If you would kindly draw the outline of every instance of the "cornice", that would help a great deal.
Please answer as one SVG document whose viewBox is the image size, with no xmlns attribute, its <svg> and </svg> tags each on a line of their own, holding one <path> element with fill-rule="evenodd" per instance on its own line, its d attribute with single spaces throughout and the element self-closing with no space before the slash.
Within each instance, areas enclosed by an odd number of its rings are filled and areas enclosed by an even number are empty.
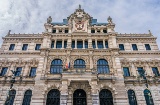
<svg viewBox="0 0 160 105">
<path fill-rule="evenodd" d="M 146 54 L 152 54 L 159 55 L 160 53 L 160 51 L 129 51 L 131 52 L 123 51 L 119 51 L 119 54 L 122 55 L 132 55 L 137 54 L 141 55 Z"/>
<path fill-rule="evenodd" d="M 7 51 L 9 52 L 0 52 L 1 55 L 27 55 L 25 54 L 30 55 L 39 55 L 40 54 L 39 50 L 38 52 L 19 52 L 21 51 L 17 52 L 13 52 Z"/>
</svg>

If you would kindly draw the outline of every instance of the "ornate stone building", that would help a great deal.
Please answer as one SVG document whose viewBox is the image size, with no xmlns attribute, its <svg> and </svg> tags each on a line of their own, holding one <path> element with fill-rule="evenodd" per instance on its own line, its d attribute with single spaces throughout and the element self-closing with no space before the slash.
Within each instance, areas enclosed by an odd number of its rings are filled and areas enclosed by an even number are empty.
<svg viewBox="0 0 160 105">
<path fill-rule="evenodd" d="M 0 50 L 0 105 L 4 104 L 7 98 L 9 99 L 10 103 L 9 105 L 72 105 L 160 105 L 160 82 L 159 78 L 160 62 L 160 53 L 156 41 L 156 36 L 155 38 L 149 30 L 149 34 L 120 34 L 114 31 L 115 25 L 110 16 L 106 23 L 100 23 L 88 14 L 79 6 L 79 8 L 75 10 L 75 12 L 65 19 L 64 18 L 62 23 L 52 22 L 51 15 L 47 20 L 47 21 L 44 25 L 46 30 L 40 34 L 11 34 L 9 30 L 8 34 L 2 39 L 4 40 Z M 14 77 L 15 75 L 15 82 L 12 88 L 10 90 L 10 81 L 12 77 L 12 73 L 11 70 L 15 70 Z"/>
</svg>

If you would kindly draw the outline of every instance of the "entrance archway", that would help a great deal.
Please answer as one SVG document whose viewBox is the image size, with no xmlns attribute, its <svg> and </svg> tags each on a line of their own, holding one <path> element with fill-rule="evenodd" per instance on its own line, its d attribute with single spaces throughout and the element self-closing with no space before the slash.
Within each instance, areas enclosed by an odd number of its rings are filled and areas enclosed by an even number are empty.
<svg viewBox="0 0 160 105">
<path fill-rule="evenodd" d="M 102 89 L 99 94 L 100 101 L 100 105 L 113 105 L 113 99 L 111 91 L 107 89 Z"/>
<path fill-rule="evenodd" d="M 60 105 L 60 94 L 59 90 L 55 89 L 53 89 L 49 91 L 47 95 L 47 100 L 46 105 Z"/>
<path fill-rule="evenodd" d="M 79 89 L 75 90 L 75 91 L 73 95 L 73 105 L 87 105 L 86 96 L 86 92 L 82 89 Z"/>
</svg>

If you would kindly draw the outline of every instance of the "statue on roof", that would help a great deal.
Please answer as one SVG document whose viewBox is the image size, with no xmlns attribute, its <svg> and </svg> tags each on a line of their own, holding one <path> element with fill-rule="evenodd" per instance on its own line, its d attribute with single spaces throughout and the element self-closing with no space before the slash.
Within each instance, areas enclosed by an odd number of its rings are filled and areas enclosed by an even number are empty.
<svg viewBox="0 0 160 105">
<path fill-rule="evenodd" d="M 112 20 L 113 19 L 109 16 L 107 20 L 108 20 L 108 23 L 113 23 Z"/>
<path fill-rule="evenodd" d="M 51 23 L 52 21 L 52 19 L 50 15 L 47 19 L 47 23 Z"/>
</svg>

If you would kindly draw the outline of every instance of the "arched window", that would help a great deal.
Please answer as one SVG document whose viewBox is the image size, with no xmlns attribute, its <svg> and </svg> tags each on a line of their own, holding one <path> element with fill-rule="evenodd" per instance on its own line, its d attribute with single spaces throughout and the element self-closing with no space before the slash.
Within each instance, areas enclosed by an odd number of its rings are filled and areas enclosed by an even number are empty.
<svg viewBox="0 0 160 105">
<path fill-rule="evenodd" d="M 87 105 L 86 98 L 86 92 L 82 89 L 78 89 L 74 92 L 73 97 L 73 105 Z"/>
<path fill-rule="evenodd" d="M 108 62 L 104 59 L 99 59 L 97 62 L 97 69 L 98 73 L 109 73 L 109 67 Z"/>
<path fill-rule="evenodd" d="M 6 100 L 5 104 L 6 103 L 5 105 L 13 105 L 15 96 L 16 94 L 16 90 L 13 90 L 9 91 L 9 98 L 10 99 Z"/>
<path fill-rule="evenodd" d="M 27 90 L 24 95 L 23 101 L 22 105 L 30 105 L 31 100 L 32 92 L 31 90 Z"/>
<path fill-rule="evenodd" d="M 129 104 L 132 105 L 137 105 L 137 100 L 136 99 L 135 92 L 132 90 L 128 90 L 128 94 Z"/>
<path fill-rule="evenodd" d="M 148 89 L 145 89 L 144 92 L 144 94 L 146 102 L 147 105 L 154 105 L 153 99 L 151 93 Z"/>
<path fill-rule="evenodd" d="M 100 101 L 100 105 L 113 105 L 113 99 L 111 91 L 107 89 L 102 89 L 99 94 Z"/>
<path fill-rule="evenodd" d="M 47 100 L 46 105 L 60 105 L 60 94 L 59 90 L 55 89 L 53 89 L 49 91 L 47 95 Z"/>
<path fill-rule="evenodd" d="M 81 59 L 78 59 L 74 61 L 74 68 L 85 68 L 86 67 L 85 62 L 85 61 Z"/>
<path fill-rule="evenodd" d="M 57 59 L 56 59 L 51 62 L 50 73 L 54 74 L 55 73 L 61 73 L 62 71 L 62 66 L 63 68 L 62 61 L 63 60 Z"/>
</svg>

